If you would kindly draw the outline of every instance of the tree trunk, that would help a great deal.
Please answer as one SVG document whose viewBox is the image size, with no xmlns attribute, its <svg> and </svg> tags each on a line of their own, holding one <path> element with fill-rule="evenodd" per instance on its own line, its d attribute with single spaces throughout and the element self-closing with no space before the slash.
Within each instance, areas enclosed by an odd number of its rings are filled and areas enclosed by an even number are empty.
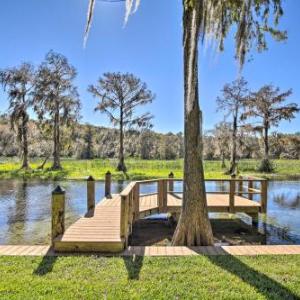
<svg viewBox="0 0 300 300">
<path fill-rule="evenodd" d="M 26 112 L 24 112 L 22 116 L 22 131 L 23 149 L 23 160 L 22 164 L 21 169 L 27 169 L 29 168 L 28 157 L 28 116 Z"/>
<path fill-rule="evenodd" d="M 54 170 L 58 170 L 62 169 L 60 162 L 60 130 L 59 109 L 59 105 L 57 102 L 56 106 L 56 110 L 54 120 L 53 140 L 54 144 L 53 158 L 53 162 L 52 169 Z"/>
<path fill-rule="evenodd" d="M 230 169 L 228 170 L 228 174 L 234 174 L 236 170 L 236 148 L 237 130 L 237 113 L 235 113 L 233 121 L 232 139 L 231 146 L 231 150 L 230 165 Z"/>
<path fill-rule="evenodd" d="M 117 168 L 118 171 L 121 171 L 126 172 L 127 170 L 125 165 L 124 156 L 124 139 L 123 116 L 123 110 L 121 107 L 120 116 L 120 127 L 119 146 L 119 162 Z"/>
<path fill-rule="evenodd" d="M 203 142 L 202 135 L 202 117 L 198 100 L 198 44 L 200 17 L 200 2 L 196 1 L 194 7 L 186 7 L 184 10 L 183 22 L 184 26 L 184 92 L 184 143 L 185 147 L 184 164 L 183 201 L 181 214 L 172 241 L 172 245 L 185 245 L 189 246 L 204 245 L 213 245 L 213 236 L 210 222 L 208 216 L 202 157 Z"/>
<path fill-rule="evenodd" d="M 223 151 L 222 150 L 221 156 L 221 160 L 222 160 L 221 164 L 221 168 L 224 169 L 226 168 L 225 159 L 225 155 Z"/>
<path fill-rule="evenodd" d="M 264 131 L 264 158 L 265 160 L 269 160 L 269 147 L 268 132 L 268 124 L 265 124 Z"/>
<path fill-rule="evenodd" d="M 47 155 L 41 165 L 36 168 L 39 170 L 43 170 L 46 163 L 50 156 L 51 155 Z"/>
<path fill-rule="evenodd" d="M 273 171 L 274 169 L 274 168 L 270 160 L 269 159 L 269 141 L 268 134 L 269 124 L 267 120 L 265 120 L 263 125 L 264 125 L 263 131 L 264 149 L 264 155 L 262 160 L 258 169 L 261 172 L 265 172 L 269 173 Z"/>
</svg>

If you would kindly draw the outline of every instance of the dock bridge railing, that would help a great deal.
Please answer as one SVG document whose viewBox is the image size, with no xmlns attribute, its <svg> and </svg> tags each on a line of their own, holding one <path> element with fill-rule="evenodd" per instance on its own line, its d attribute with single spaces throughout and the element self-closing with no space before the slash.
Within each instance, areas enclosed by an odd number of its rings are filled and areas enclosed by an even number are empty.
<svg viewBox="0 0 300 300">
<path fill-rule="evenodd" d="M 168 202 L 168 194 L 180 194 L 184 191 L 174 191 L 174 183 L 178 182 L 182 183 L 184 179 L 175 178 L 171 172 L 168 178 L 155 179 L 139 181 L 134 181 L 128 184 L 124 190 L 120 194 L 121 199 L 120 222 L 120 237 L 126 240 L 131 233 L 134 222 L 140 218 L 140 200 L 141 196 L 157 195 L 157 205 L 159 214 L 167 212 Z M 206 179 L 204 183 L 211 182 L 217 182 L 229 188 L 221 191 L 219 190 L 206 192 L 206 194 L 229 194 L 229 212 L 235 213 L 235 197 L 240 196 L 253 201 L 254 195 L 259 195 L 260 211 L 262 213 L 266 213 L 267 209 L 267 180 L 262 178 L 250 177 L 243 177 L 241 176 L 237 178 L 223 179 Z M 141 194 L 140 192 L 143 186 L 150 184 L 156 186 L 155 192 Z"/>
</svg>

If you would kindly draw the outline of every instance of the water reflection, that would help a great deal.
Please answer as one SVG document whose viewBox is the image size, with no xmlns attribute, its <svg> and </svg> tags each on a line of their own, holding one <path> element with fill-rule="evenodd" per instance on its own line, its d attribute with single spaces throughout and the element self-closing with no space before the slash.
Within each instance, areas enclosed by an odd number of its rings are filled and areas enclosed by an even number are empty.
<svg viewBox="0 0 300 300">
<path fill-rule="evenodd" d="M 38 244 L 49 243 L 50 239 L 51 192 L 58 183 L 66 190 L 66 224 L 67 226 L 86 213 L 86 181 L 78 181 L 48 182 L 11 180 L 0 180 L 0 244 Z M 268 212 L 266 216 L 261 214 L 258 226 L 260 232 L 266 235 L 266 244 L 282 244 L 295 243 L 300 244 L 300 182 L 270 182 L 268 193 Z M 207 182 L 206 187 L 207 192 L 218 191 L 228 191 L 229 187 L 227 182 L 217 181 L 219 182 Z M 96 202 L 98 202 L 104 197 L 104 182 L 96 181 Z M 117 181 L 112 183 L 112 193 L 119 193 L 129 182 Z M 141 186 L 141 193 L 151 193 L 156 192 L 157 184 L 154 183 Z M 182 192 L 182 182 L 174 182 L 174 192 Z M 240 217 L 245 221 L 250 223 L 250 218 L 240 213 Z"/>
<path fill-rule="evenodd" d="M 27 181 L 25 180 L 23 181 L 16 182 L 16 183 L 14 188 L 16 192 L 15 197 L 15 202 L 14 204 L 8 212 L 8 220 L 7 218 L 8 231 L 12 233 L 12 235 L 9 235 L 8 238 L 9 243 L 13 243 L 13 237 L 17 235 L 21 236 L 25 236 L 25 226 L 27 219 L 27 212 L 28 214 L 27 206 L 28 202 L 27 193 L 28 189 L 27 188 Z"/>
<path fill-rule="evenodd" d="M 274 197 L 274 202 L 278 205 L 284 208 L 286 208 L 295 209 L 300 208 L 300 193 L 299 193 L 294 197 L 290 197 L 290 194 L 282 193 L 283 194 L 279 194 Z"/>
</svg>

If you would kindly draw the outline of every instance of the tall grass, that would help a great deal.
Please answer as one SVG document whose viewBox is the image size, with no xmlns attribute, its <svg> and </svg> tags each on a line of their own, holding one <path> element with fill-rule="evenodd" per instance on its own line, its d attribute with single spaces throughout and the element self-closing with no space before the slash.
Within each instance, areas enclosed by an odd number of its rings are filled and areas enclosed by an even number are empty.
<svg viewBox="0 0 300 300">
<path fill-rule="evenodd" d="M 63 170 L 59 171 L 51 171 L 51 162 L 47 163 L 44 170 L 37 170 L 37 167 L 41 164 L 41 160 L 37 159 L 31 160 L 31 170 L 27 171 L 19 170 L 20 166 L 20 162 L 15 158 L 0 158 L 0 178 L 29 178 L 52 179 L 83 179 L 90 175 L 94 176 L 97 179 L 104 179 L 106 171 L 111 171 L 114 180 L 123 179 L 130 179 L 134 180 L 141 179 L 159 178 L 166 177 L 172 171 L 177 178 L 181 178 L 183 174 L 183 159 L 173 160 L 143 160 L 129 157 L 126 161 L 128 171 L 126 174 L 116 171 L 117 163 L 117 159 L 102 159 L 86 160 L 64 159 L 62 161 Z M 239 162 L 239 171 L 241 175 L 251 175 L 275 179 L 300 179 L 300 160 L 273 160 L 275 168 L 274 172 L 270 174 L 259 173 L 257 169 L 259 165 L 259 160 L 243 160 Z M 204 161 L 205 178 L 229 178 L 224 173 L 225 170 L 221 168 L 221 161 Z"/>
</svg>

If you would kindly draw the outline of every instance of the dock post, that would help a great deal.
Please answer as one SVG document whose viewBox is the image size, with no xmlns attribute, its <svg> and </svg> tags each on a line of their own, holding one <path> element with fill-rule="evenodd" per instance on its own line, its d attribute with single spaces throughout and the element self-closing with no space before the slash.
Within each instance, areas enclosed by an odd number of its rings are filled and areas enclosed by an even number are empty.
<svg viewBox="0 0 300 300">
<path fill-rule="evenodd" d="M 172 180 L 170 180 L 168 184 L 169 188 L 169 192 L 173 193 L 174 189 L 174 181 Z M 167 178 L 174 179 L 174 175 L 173 172 L 170 172 L 168 176 L 169 177 Z"/>
<path fill-rule="evenodd" d="M 91 176 L 89 176 L 87 180 L 87 211 L 94 210 L 95 206 L 95 181 L 93 177 Z"/>
<path fill-rule="evenodd" d="M 252 226 L 258 229 L 259 225 L 259 218 L 258 213 L 248 213 L 248 214 L 251 218 Z"/>
<path fill-rule="evenodd" d="M 266 213 L 267 211 L 267 195 L 268 181 L 266 180 L 261 180 L 261 211 L 262 213 Z"/>
<path fill-rule="evenodd" d="M 243 196 L 243 176 L 239 176 L 238 189 L 239 192 L 238 193 L 239 196 Z"/>
<path fill-rule="evenodd" d="M 248 198 L 249 200 L 253 200 L 253 193 L 252 195 L 253 189 L 253 179 L 252 177 L 248 177 Z"/>
<path fill-rule="evenodd" d="M 167 188 L 168 190 L 168 182 L 167 180 L 163 180 L 163 212 L 167 212 L 167 204 L 168 192 Z"/>
<path fill-rule="evenodd" d="M 167 206 L 167 180 L 165 179 L 162 179 L 158 180 L 158 205 L 159 213 L 166 212 Z"/>
<path fill-rule="evenodd" d="M 138 182 L 136 182 L 134 188 L 133 204 L 134 208 L 134 221 L 137 221 L 139 218 L 139 206 L 140 190 L 140 186 Z"/>
<path fill-rule="evenodd" d="M 105 175 L 105 197 L 107 198 L 111 198 L 111 172 L 109 171 L 107 171 Z"/>
<path fill-rule="evenodd" d="M 233 177 L 230 181 L 230 185 L 229 198 L 229 211 L 230 213 L 234 213 L 234 204 L 235 190 L 236 182 L 234 178 Z"/>
<path fill-rule="evenodd" d="M 127 247 L 128 243 L 128 208 L 129 210 L 128 203 L 128 197 L 126 196 L 121 196 L 121 203 L 120 222 L 120 235 L 121 239 L 124 239 L 125 248 Z"/>
<path fill-rule="evenodd" d="M 56 237 L 63 234 L 65 230 L 65 191 L 62 190 L 60 186 L 57 186 L 53 192 L 52 193 L 52 221 L 51 236 L 51 240 L 52 246 L 54 245 L 54 241 Z"/>
</svg>

